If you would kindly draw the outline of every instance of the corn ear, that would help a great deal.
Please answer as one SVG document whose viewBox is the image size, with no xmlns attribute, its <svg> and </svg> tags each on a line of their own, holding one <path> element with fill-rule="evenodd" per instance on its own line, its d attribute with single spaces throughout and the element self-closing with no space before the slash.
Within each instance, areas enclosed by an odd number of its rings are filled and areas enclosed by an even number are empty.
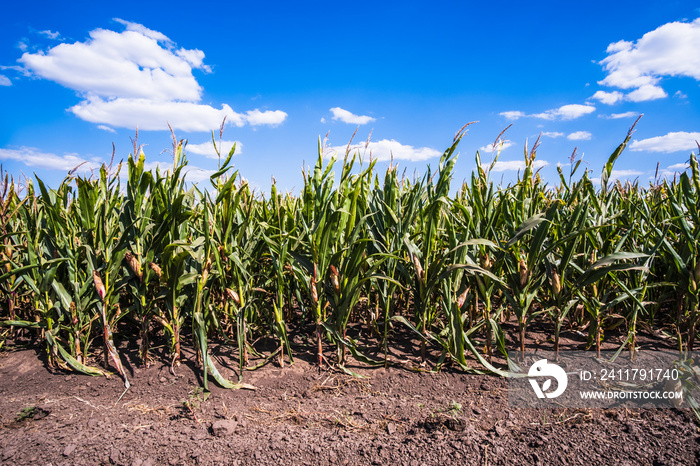
<svg viewBox="0 0 700 466">
<path fill-rule="evenodd" d="M 240 298 L 237 292 L 229 288 L 226 288 L 226 293 L 229 299 L 233 301 L 237 306 L 240 305 Z"/>
<path fill-rule="evenodd" d="M 162 271 L 161 269 L 156 263 L 152 262 L 149 264 L 149 268 L 157 275 L 159 279 L 162 279 Z"/>
<path fill-rule="evenodd" d="M 97 270 L 93 270 L 93 281 L 97 292 L 101 299 L 104 299 L 106 295 L 106 290 L 99 273 Z"/>
<path fill-rule="evenodd" d="M 558 297 L 561 291 L 561 287 L 560 278 L 555 269 L 552 273 L 552 288 L 555 296 Z"/>
<path fill-rule="evenodd" d="M 330 279 L 336 293 L 338 294 L 340 293 L 339 274 L 339 273 L 335 266 L 331 265 L 330 268 Z"/>
<path fill-rule="evenodd" d="M 132 253 L 128 252 L 125 254 L 125 258 L 130 268 L 134 274 L 138 277 L 139 281 L 142 281 L 143 277 L 142 276 L 141 266 L 137 258 L 132 254 Z"/>
<path fill-rule="evenodd" d="M 519 274 L 520 286 L 521 288 L 525 288 L 527 284 L 529 276 L 528 269 L 526 262 L 522 259 L 519 262 Z"/>
</svg>

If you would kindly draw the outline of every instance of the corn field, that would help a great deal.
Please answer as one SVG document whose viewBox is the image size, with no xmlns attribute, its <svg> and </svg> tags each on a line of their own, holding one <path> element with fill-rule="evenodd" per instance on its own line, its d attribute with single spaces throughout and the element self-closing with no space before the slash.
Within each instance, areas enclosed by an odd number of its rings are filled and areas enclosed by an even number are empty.
<svg viewBox="0 0 700 466">
<path fill-rule="evenodd" d="M 225 388 L 246 388 L 244 373 L 269 361 L 282 365 L 295 361 L 291 333 L 300 334 L 320 365 L 331 365 L 352 374 L 348 363 L 383 366 L 397 363 L 390 356 L 398 335 L 413 335 L 412 352 L 436 370 L 448 363 L 468 371 L 507 375 L 507 367 L 496 363 L 524 351 L 529 326 L 535 319 L 547 326 L 556 352 L 562 330 L 574 328 L 587 334 L 589 350 L 599 352 L 607 331 L 614 329 L 627 337 L 619 349 L 635 351 L 638 331 L 646 330 L 673 340 L 681 352 L 693 350 L 698 329 L 700 268 L 700 178 L 696 156 L 690 154 L 690 170 L 673 179 L 643 185 L 610 180 L 614 164 L 630 141 L 631 131 L 601 169 L 599 184 L 573 155 L 570 166 L 559 166 L 556 186 L 545 185 L 534 168 L 537 145 L 524 152 L 525 168 L 509 186 L 495 186 L 488 175 L 495 162 L 484 164 L 476 153 L 477 170 L 456 190 L 451 181 L 465 126 L 440 158 L 438 172 L 408 179 L 392 163 L 382 176 L 375 171 L 376 160 L 362 165 L 358 154 L 346 153 L 342 163 L 325 156 L 322 141 L 314 168 L 303 172 L 303 188 L 298 196 L 279 193 L 273 181 L 268 195 L 254 192 L 230 164 L 236 148 L 220 156 L 220 166 L 206 187 L 186 184 L 186 141 L 174 139 L 172 169 L 145 171 L 145 155 L 136 144 L 125 165 L 105 166 L 90 176 L 71 173 L 56 189 L 28 180 L 20 186 L 5 173 L 0 184 L 0 345 L 20 331 L 42 340 L 51 366 L 97 376 L 116 371 L 129 384 L 115 340 L 138 339 L 141 364 L 152 364 L 155 352 L 151 343 L 156 336 L 169 342 L 163 351 L 174 369 L 181 362 L 183 345 L 193 345 L 206 389 L 209 376 Z M 214 342 L 228 348 L 239 365 L 237 382 L 222 377 L 207 347 Z M 507 328 L 517 328 L 517 346 L 507 345 Z M 267 341 L 264 352 L 255 342 Z"/>
</svg>

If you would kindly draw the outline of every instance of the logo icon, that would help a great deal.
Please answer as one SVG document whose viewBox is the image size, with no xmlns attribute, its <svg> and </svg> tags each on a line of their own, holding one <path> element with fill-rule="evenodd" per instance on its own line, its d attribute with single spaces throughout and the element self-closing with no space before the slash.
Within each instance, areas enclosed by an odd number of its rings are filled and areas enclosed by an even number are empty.
<svg viewBox="0 0 700 466">
<path fill-rule="evenodd" d="M 546 398 L 555 398 L 561 395 L 566 389 L 568 381 L 567 373 L 558 365 L 553 363 L 548 363 L 546 359 L 541 359 L 534 363 L 529 370 L 528 377 L 549 377 L 540 387 L 539 383 L 533 378 L 528 379 L 537 397 L 541 399 Z M 552 392 L 546 392 L 551 387 L 552 377 L 557 381 L 557 388 Z"/>
</svg>

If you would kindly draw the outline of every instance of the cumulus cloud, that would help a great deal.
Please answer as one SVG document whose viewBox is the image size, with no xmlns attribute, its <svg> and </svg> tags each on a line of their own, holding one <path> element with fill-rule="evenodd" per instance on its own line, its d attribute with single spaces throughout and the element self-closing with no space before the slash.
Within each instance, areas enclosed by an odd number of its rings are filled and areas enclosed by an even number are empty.
<svg viewBox="0 0 700 466">
<path fill-rule="evenodd" d="M 589 140 L 592 138 L 592 134 L 590 132 L 584 131 L 579 131 L 571 133 L 567 136 L 567 139 L 572 140 Z"/>
<path fill-rule="evenodd" d="M 517 171 L 524 171 L 526 167 L 525 161 L 502 161 L 498 160 L 490 170 L 492 172 Z M 549 165 L 548 161 L 539 160 L 535 160 L 532 165 L 533 169 L 536 170 L 542 167 Z M 488 163 L 484 167 L 488 167 Z"/>
<path fill-rule="evenodd" d="M 12 84 L 11 80 L 7 77 L 3 75 L 0 75 L 0 86 L 11 86 Z"/>
<path fill-rule="evenodd" d="M 84 100 L 68 109 L 81 119 L 98 124 L 134 129 L 137 125 L 142 130 L 164 130 L 169 122 L 173 128 L 185 131 L 209 131 L 219 127 L 225 115 L 229 124 L 241 126 L 247 123 L 254 125 L 278 125 L 288 116 L 285 112 L 252 110 L 245 113 L 234 112 L 230 106 L 223 104 L 220 109 L 201 103 L 202 88 L 194 77 L 193 70 L 210 73 L 212 69 L 204 63 L 205 54 L 201 50 L 180 48 L 164 34 L 137 23 L 116 19 L 126 30 L 119 32 L 103 29 L 92 30 L 85 42 L 64 43 L 37 53 L 24 53 L 19 60 L 26 71 L 37 77 L 54 81 L 77 92 Z"/>
<path fill-rule="evenodd" d="M 187 143 L 186 150 L 187 153 L 201 155 L 213 159 L 218 159 L 218 156 L 211 140 L 200 144 L 195 144 Z M 227 156 L 234 144 L 236 144 L 236 148 L 235 155 L 241 155 L 243 144 L 239 141 L 234 141 L 222 140 L 221 142 L 217 141 L 217 147 L 219 147 L 220 155 L 224 158 Z"/>
<path fill-rule="evenodd" d="M 506 119 L 511 120 L 516 120 L 520 118 L 527 116 L 524 112 L 520 111 L 507 111 L 505 112 L 501 112 L 500 115 L 505 117 Z"/>
<path fill-rule="evenodd" d="M 600 115 L 601 118 L 610 119 L 616 119 L 627 118 L 638 117 L 639 113 L 631 111 L 627 112 L 621 113 L 615 113 L 608 115 Z"/>
<path fill-rule="evenodd" d="M 441 156 L 443 152 L 427 147 L 416 147 L 409 145 L 405 145 L 395 140 L 390 140 L 384 139 L 374 142 L 367 143 L 362 143 L 350 146 L 350 153 L 359 152 L 362 156 L 366 158 L 370 156 L 379 161 L 388 161 L 392 159 L 392 154 L 394 160 L 422 161 Z M 333 146 L 328 152 L 328 157 L 334 153 L 344 154 L 348 146 Z"/>
<path fill-rule="evenodd" d="M 640 102 L 645 101 L 654 100 L 667 97 L 667 94 L 661 87 L 653 85 L 645 85 L 627 94 L 626 99 L 633 102 Z"/>
<path fill-rule="evenodd" d="M 571 120 L 579 118 L 595 111 L 596 107 L 589 104 L 568 104 L 555 109 L 551 109 L 540 113 L 532 114 L 527 114 L 521 111 L 513 111 L 501 112 L 500 115 L 505 117 L 510 120 L 516 120 L 525 117 L 531 117 L 548 120 Z"/>
<path fill-rule="evenodd" d="M 542 113 L 531 115 L 534 117 L 549 120 L 554 120 L 558 119 L 565 120 L 570 120 L 578 118 L 591 113 L 597 109 L 592 105 L 570 104 L 554 109 L 548 110 Z"/>
<path fill-rule="evenodd" d="M 681 151 L 691 151 L 697 148 L 696 141 L 700 141 L 700 132 L 684 132 L 671 132 L 663 136 L 659 136 L 640 140 L 634 140 L 630 146 L 630 151 L 645 151 L 652 152 L 671 153 Z"/>
<path fill-rule="evenodd" d="M 60 36 L 61 36 L 59 32 L 55 32 L 48 30 L 43 30 L 45 31 L 41 31 L 38 33 L 44 35 L 50 39 L 56 40 L 60 38 Z"/>
<path fill-rule="evenodd" d="M 108 126 L 104 125 L 98 125 L 97 128 L 108 132 L 115 133 L 116 133 L 116 130 Z"/>
<path fill-rule="evenodd" d="M 288 114 L 280 110 L 272 111 L 261 111 L 257 109 L 246 112 L 245 121 L 254 126 L 261 125 L 270 125 L 275 126 L 280 124 L 285 121 Z"/>
<path fill-rule="evenodd" d="M 215 128 L 219 128 L 225 116 L 227 123 L 240 127 L 245 124 L 245 115 L 234 112 L 228 105 L 222 105 L 221 109 L 216 109 L 210 106 L 189 102 L 181 102 L 173 101 L 159 102 L 147 99 L 136 99 L 120 98 L 109 100 L 97 98 L 90 98 L 68 109 L 82 120 L 98 124 L 107 124 L 111 126 L 132 129 L 136 127 L 142 130 L 168 130 L 168 122 L 172 127 L 185 131 L 208 132 Z"/>
<path fill-rule="evenodd" d="M 185 180 L 190 183 L 197 183 L 208 180 L 210 176 L 214 174 L 217 170 L 210 170 L 188 164 L 183 170 L 183 176 Z M 158 161 L 147 162 L 144 163 L 144 170 L 155 173 L 157 169 L 162 173 L 168 172 L 172 172 L 172 162 Z M 123 164 L 119 176 L 123 178 L 128 177 L 128 171 Z"/>
<path fill-rule="evenodd" d="M 229 106 L 225 104 L 219 109 L 206 105 L 189 102 L 170 101 L 158 102 L 147 99 L 128 99 L 120 98 L 108 100 L 97 98 L 90 98 L 68 109 L 81 119 L 94 123 L 107 123 L 112 126 L 130 129 L 137 127 L 142 130 L 168 130 L 168 124 L 175 128 L 185 131 L 200 132 L 207 132 L 219 127 L 226 117 L 226 123 L 241 127 L 247 123 L 253 125 L 276 125 L 281 123 L 286 119 L 287 113 L 280 111 L 268 111 L 262 112 L 256 109 L 245 114 L 236 112 Z"/>
<path fill-rule="evenodd" d="M 168 44 L 170 46 L 174 45 L 171 39 L 166 36 L 158 31 L 152 30 L 140 24 L 124 20 L 120 18 L 113 18 L 113 22 L 114 21 L 125 26 L 126 30 L 136 32 L 144 36 L 155 40 L 161 42 Z"/>
<path fill-rule="evenodd" d="M 619 91 L 608 92 L 600 90 L 594 94 L 591 98 L 599 101 L 604 104 L 612 105 L 624 99 L 624 94 Z"/>
<path fill-rule="evenodd" d="M 79 166 L 83 169 L 87 170 L 99 168 L 101 164 L 93 160 L 87 160 L 75 154 L 67 154 L 60 156 L 53 153 L 44 152 L 36 148 L 23 146 L 17 149 L 4 149 L 0 148 L 0 160 L 19 162 L 30 167 L 53 169 L 67 172 Z"/>
<path fill-rule="evenodd" d="M 563 137 L 564 135 L 564 133 L 560 132 L 542 132 L 542 136 L 547 137 L 554 138 Z"/>
<path fill-rule="evenodd" d="M 605 52 L 609 55 L 600 62 L 607 75 L 599 84 L 622 89 L 634 89 L 624 98 L 636 102 L 667 97 L 666 93 L 660 86 L 661 79 L 666 76 L 679 77 L 689 77 L 700 81 L 700 56 L 697 52 L 700 48 L 700 18 L 690 22 L 673 22 L 665 24 L 645 34 L 635 42 L 621 41 L 610 44 Z"/>
<path fill-rule="evenodd" d="M 690 168 L 689 163 L 677 163 L 679 164 L 674 164 L 667 167 L 663 169 L 659 170 L 658 175 L 659 178 L 673 178 L 684 172 Z"/>
<path fill-rule="evenodd" d="M 513 141 L 507 140 L 500 140 L 495 146 L 495 151 L 502 151 L 514 145 Z M 479 148 L 479 151 L 489 153 L 494 152 L 494 145 L 495 144 L 491 143 L 487 145 Z"/>
<path fill-rule="evenodd" d="M 66 43 L 57 45 L 45 52 L 31 53 L 24 53 L 19 61 L 36 76 L 54 81 L 66 87 L 87 95 L 108 98 L 146 98 L 156 101 L 197 101 L 201 98 L 202 89 L 192 74 L 193 64 L 178 56 L 168 47 L 163 47 L 154 36 L 128 29 L 120 33 L 103 29 L 96 29 L 89 33 L 90 39 L 84 42 Z"/>
<path fill-rule="evenodd" d="M 682 172 L 690 168 L 690 164 L 688 163 L 680 163 L 676 164 L 673 164 L 666 168 L 666 170 L 670 170 L 678 172 Z"/>
<path fill-rule="evenodd" d="M 332 120 L 338 120 L 344 123 L 352 124 L 357 125 L 363 125 L 372 122 L 376 121 L 376 119 L 372 117 L 368 116 L 362 116 L 356 115 L 346 110 L 339 107 L 335 107 L 330 109 L 333 114 Z"/>
<path fill-rule="evenodd" d="M 623 178 L 636 177 L 643 174 L 643 172 L 636 170 L 632 169 L 624 170 L 617 170 L 613 169 L 610 174 L 609 179 L 618 179 Z"/>
</svg>

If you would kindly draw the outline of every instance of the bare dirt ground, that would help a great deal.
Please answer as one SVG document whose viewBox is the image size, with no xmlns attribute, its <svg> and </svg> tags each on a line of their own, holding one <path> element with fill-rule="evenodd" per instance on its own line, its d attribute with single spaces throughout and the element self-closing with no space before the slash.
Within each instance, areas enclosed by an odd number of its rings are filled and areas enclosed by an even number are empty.
<svg viewBox="0 0 700 466">
<path fill-rule="evenodd" d="M 185 362 L 173 375 L 164 360 L 147 369 L 139 368 L 132 350 L 137 342 L 120 342 L 132 386 L 120 400 L 124 385 L 118 377 L 96 378 L 47 369 L 42 346 L 10 347 L 0 355 L 0 464 L 17 465 L 84 465 L 103 464 L 134 465 L 185 464 L 225 465 L 248 464 L 353 464 L 451 464 L 470 465 L 555 464 L 687 465 L 700 463 L 700 433 L 691 411 L 672 409 L 517 409 L 509 407 L 506 380 L 492 376 L 469 375 L 446 367 L 438 373 L 416 372 L 403 367 L 371 368 L 364 366 L 352 367 L 368 379 L 354 378 L 329 369 L 319 370 L 314 364 L 310 349 L 304 346 L 295 349 L 295 363 L 281 368 L 273 364 L 245 374 L 245 380 L 258 390 L 224 390 L 211 382 L 208 397 L 200 391 L 200 376 L 191 351 L 184 354 Z M 223 354 L 223 347 L 211 351 L 224 375 L 236 380 L 235 361 Z M 541 344 L 533 331 L 529 346 Z M 564 339 L 563 343 L 575 348 L 582 343 Z"/>
</svg>

